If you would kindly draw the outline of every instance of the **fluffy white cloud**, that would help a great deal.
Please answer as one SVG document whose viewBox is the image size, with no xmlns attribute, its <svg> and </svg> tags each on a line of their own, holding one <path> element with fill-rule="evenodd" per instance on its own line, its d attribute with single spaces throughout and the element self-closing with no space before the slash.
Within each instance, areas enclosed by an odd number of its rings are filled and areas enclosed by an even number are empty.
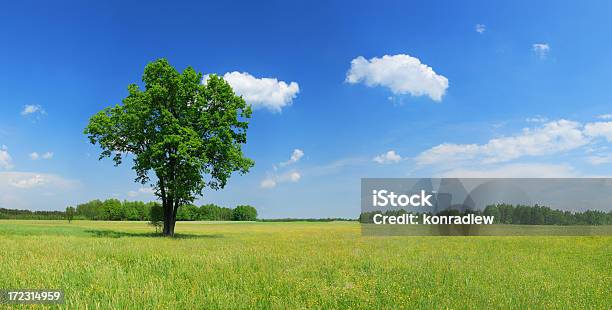
<svg viewBox="0 0 612 310">
<path fill-rule="evenodd" d="M 393 150 L 391 150 L 387 152 L 377 156 L 373 158 L 373 162 L 374 161 L 381 164 L 393 163 L 396 163 L 402 160 L 402 157 Z"/>
<path fill-rule="evenodd" d="M 479 33 L 479 34 L 483 34 L 486 30 L 486 25 L 482 24 L 476 24 L 475 29 L 475 31 Z"/>
<path fill-rule="evenodd" d="M 608 122 L 599 122 L 589 123 L 585 125 L 585 134 L 592 137 L 604 137 L 608 140 L 606 141 L 612 142 L 612 121 Z"/>
<path fill-rule="evenodd" d="M 467 169 L 465 168 L 455 169 L 442 173 L 441 177 L 479 178 L 539 178 L 546 177 L 550 178 L 575 177 L 578 175 L 571 166 L 565 165 L 539 164 L 509 164 L 497 167 L 489 167 L 486 169 Z"/>
<path fill-rule="evenodd" d="M 25 105 L 21 113 L 21 115 L 25 116 L 27 115 L 39 113 L 40 114 L 45 114 L 45 112 L 41 105 Z"/>
<path fill-rule="evenodd" d="M 270 175 L 263 179 L 260 183 L 260 187 L 266 189 L 273 188 L 277 186 L 278 184 L 283 183 L 289 182 L 293 183 L 298 182 L 301 178 L 301 174 L 296 171 L 291 171 L 281 174 L 276 174 Z"/>
<path fill-rule="evenodd" d="M 424 64 L 417 58 L 404 54 L 396 55 L 385 55 L 381 58 L 375 57 L 368 60 L 361 56 L 356 58 L 351 61 L 351 67 L 347 73 L 346 82 L 353 84 L 362 82 L 369 87 L 378 86 L 388 87 L 395 94 L 409 94 L 413 96 L 419 96 L 428 95 L 432 100 L 441 101 L 444 94 L 448 86 L 448 79 L 441 75 L 436 74 L 432 68 Z"/>
<path fill-rule="evenodd" d="M 580 123 L 561 119 L 561 120 L 549 122 L 538 128 L 534 129 L 525 128 L 521 134 L 493 139 L 484 144 L 460 144 L 444 143 L 427 150 L 418 155 L 416 159 L 419 165 L 444 164 L 469 160 L 477 160 L 483 163 L 490 163 L 503 162 L 527 156 L 545 155 L 575 149 L 590 143 L 590 139 L 585 134 Z"/>
<path fill-rule="evenodd" d="M 289 160 L 280 163 L 279 166 L 282 167 L 289 165 L 290 165 L 297 162 L 304 156 L 304 152 L 300 149 L 294 149 L 291 156 Z"/>
<path fill-rule="evenodd" d="M 3 145 L 0 148 L 0 168 L 8 169 L 12 168 L 12 159 L 9 153 L 8 154 L 8 150 L 7 146 Z"/>
<path fill-rule="evenodd" d="M 550 47 L 549 44 L 545 43 L 537 43 L 532 45 L 532 49 L 535 54 L 539 57 L 542 58 L 546 58 L 550 51 Z"/>
<path fill-rule="evenodd" d="M 46 159 L 50 159 L 53 157 L 54 153 L 52 152 L 46 152 L 41 155 L 40 154 L 36 152 L 33 152 L 28 155 L 31 160 Z"/>
<path fill-rule="evenodd" d="M 298 83 L 294 82 L 287 83 L 276 78 L 257 78 L 248 73 L 234 71 L 223 74 L 223 79 L 231 85 L 235 93 L 242 96 L 246 102 L 256 108 L 265 108 L 274 112 L 279 112 L 284 108 L 292 104 L 293 98 L 294 100 L 299 92 L 299 87 Z M 208 75 L 204 77 L 204 84 L 208 78 Z"/>
</svg>

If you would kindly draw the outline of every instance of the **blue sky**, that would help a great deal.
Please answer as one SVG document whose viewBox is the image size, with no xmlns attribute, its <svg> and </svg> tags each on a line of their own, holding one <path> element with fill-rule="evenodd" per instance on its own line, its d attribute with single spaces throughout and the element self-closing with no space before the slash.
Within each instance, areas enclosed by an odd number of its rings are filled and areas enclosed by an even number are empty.
<svg viewBox="0 0 612 310">
<path fill-rule="evenodd" d="M 154 200 L 148 190 L 135 183 L 129 164 L 115 168 L 110 160 L 97 161 L 98 149 L 89 144 L 82 132 L 90 116 L 104 107 L 121 102 L 129 83 L 139 82 L 145 64 L 163 56 L 181 71 L 188 65 L 205 74 L 221 74 L 255 107 L 245 151 L 257 163 L 247 176 L 234 176 L 224 191 L 207 192 L 197 203 L 212 202 L 227 206 L 253 204 L 263 217 L 354 217 L 359 211 L 359 186 L 361 177 L 499 176 L 604 176 L 612 173 L 612 96 L 609 76 L 612 71 L 612 4 L 608 1 L 571 2 L 551 1 L 447 1 L 319 2 L 259 2 L 127 3 L 25 2 L 0 5 L 0 208 L 55 209 L 97 198 Z"/>
</svg>

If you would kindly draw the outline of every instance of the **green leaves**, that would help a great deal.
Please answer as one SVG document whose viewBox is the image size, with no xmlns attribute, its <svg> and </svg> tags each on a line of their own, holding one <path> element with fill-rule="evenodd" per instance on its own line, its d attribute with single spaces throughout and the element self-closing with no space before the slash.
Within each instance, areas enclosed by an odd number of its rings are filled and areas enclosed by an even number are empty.
<svg viewBox="0 0 612 310">
<path fill-rule="evenodd" d="M 230 85 L 216 75 L 209 76 L 206 83 L 202 85 L 202 75 L 189 67 L 180 73 L 163 58 L 147 65 L 143 74 L 144 91 L 134 84 L 128 85 L 128 96 L 118 105 L 104 109 L 93 116 L 84 131 L 91 143 L 99 145 L 102 150 L 100 158 L 111 157 L 118 166 L 126 154 L 133 154 L 133 168 L 137 175 L 136 180 L 142 183 L 150 182 L 149 172 L 154 172 L 157 179 L 156 184 L 160 198 L 170 200 L 177 206 L 194 200 L 206 186 L 217 190 L 224 187 L 233 172 L 246 173 L 254 162 L 244 156 L 241 145 L 245 144 L 251 109 L 241 97 L 235 95 Z"/>
</svg>

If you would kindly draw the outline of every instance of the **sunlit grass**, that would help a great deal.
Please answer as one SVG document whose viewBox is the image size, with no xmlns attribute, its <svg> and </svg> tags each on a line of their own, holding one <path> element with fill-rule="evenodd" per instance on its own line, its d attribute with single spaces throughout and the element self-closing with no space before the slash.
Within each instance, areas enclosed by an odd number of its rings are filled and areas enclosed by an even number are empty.
<svg viewBox="0 0 612 310">
<path fill-rule="evenodd" d="M 152 235 L 153 228 L 142 222 L 122 222 L 0 221 L 0 288 L 60 288 L 65 290 L 67 308 L 99 307 L 124 309 L 153 308 L 365 308 L 509 308 L 588 308 L 610 309 L 612 305 L 612 237 L 362 237 L 358 223 L 222 223 L 182 222 L 177 224 L 178 239 L 169 239 Z"/>
</svg>

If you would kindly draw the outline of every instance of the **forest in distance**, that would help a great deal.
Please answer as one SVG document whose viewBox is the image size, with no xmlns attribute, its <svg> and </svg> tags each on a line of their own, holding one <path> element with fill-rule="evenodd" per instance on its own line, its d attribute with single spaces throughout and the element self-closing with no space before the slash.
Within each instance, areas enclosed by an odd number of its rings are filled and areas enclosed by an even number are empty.
<svg viewBox="0 0 612 310">
<path fill-rule="evenodd" d="M 439 212 L 434 215 L 459 215 L 474 214 L 494 217 L 494 224 L 538 225 L 612 225 L 612 211 L 607 212 L 596 210 L 589 210 L 581 212 L 563 211 L 543 206 L 536 205 L 532 206 L 503 204 L 489 205 L 482 211 L 469 209 L 462 211 L 451 209 Z M 401 215 L 406 213 L 421 214 L 402 210 L 362 212 L 357 219 L 345 218 L 258 218 L 257 210 L 253 207 L 248 205 L 241 205 L 234 208 L 229 208 L 211 204 L 206 204 L 199 206 L 188 204 L 179 208 L 177 215 L 178 221 L 241 221 L 288 222 L 300 221 L 317 222 L 344 221 L 358 221 L 362 223 L 372 223 L 374 214 L 393 215 Z M 128 201 L 121 201 L 117 199 L 100 200 L 96 199 L 76 206 L 74 210 L 73 219 L 78 220 L 135 221 L 150 221 L 153 208 L 160 208 L 160 204 L 156 202 Z M 53 220 L 63 220 L 67 219 L 66 211 L 37 211 L 0 208 L 0 219 Z"/>
<path fill-rule="evenodd" d="M 69 207 L 64 211 L 39 211 L 21 210 L 0 208 L 0 219 L 62 220 L 67 218 L 67 212 L 73 212 L 72 219 L 79 220 L 133 221 L 151 221 L 156 208 L 161 208 L 160 204 L 156 202 L 128 201 L 122 201 L 115 199 L 100 200 L 96 199 L 85 203 L 79 204 L 75 208 Z M 257 219 L 257 211 L 254 207 L 246 205 L 240 205 L 233 208 L 222 207 L 214 204 L 206 204 L 199 207 L 192 204 L 187 204 L 178 209 L 177 215 L 177 219 L 183 221 L 253 221 Z"/>
</svg>

